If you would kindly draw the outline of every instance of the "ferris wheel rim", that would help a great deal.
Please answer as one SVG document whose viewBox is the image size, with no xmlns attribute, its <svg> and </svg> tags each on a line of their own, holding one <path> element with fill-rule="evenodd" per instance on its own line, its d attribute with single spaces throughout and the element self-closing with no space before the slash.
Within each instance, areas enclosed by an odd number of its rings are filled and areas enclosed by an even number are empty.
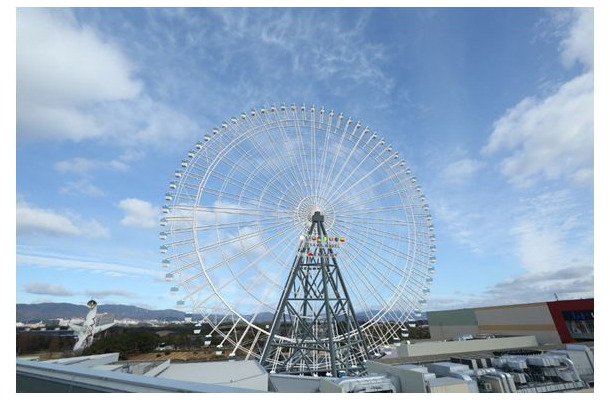
<svg viewBox="0 0 610 400">
<path fill-rule="evenodd" d="M 241 321 L 263 334 L 270 334 L 267 330 L 256 325 L 253 318 L 249 320 L 244 313 L 236 309 L 237 307 L 220 292 L 212 277 L 209 274 L 204 266 L 207 262 L 203 256 L 204 252 L 199 250 L 203 247 L 199 245 L 200 238 L 199 231 L 202 227 L 198 225 L 198 219 L 200 216 L 201 211 L 196 208 L 200 204 L 206 189 L 205 187 L 211 175 L 210 175 L 223 159 L 231 150 L 235 148 L 236 144 L 246 141 L 251 139 L 246 135 L 246 131 L 253 134 L 257 132 L 257 128 L 263 127 L 267 130 L 281 125 L 282 119 L 257 126 L 254 121 L 243 117 L 242 113 L 242 118 L 252 125 L 245 131 L 244 130 L 240 136 L 239 134 L 229 143 L 232 147 L 226 146 L 222 149 L 225 151 L 216 153 L 215 157 L 211 164 L 208 164 L 208 169 L 202 173 L 205 178 L 201 180 L 201 182 L 197 190 L 196 196 L 193 199 L 193 207 L 191 219 L 191 231 L 195 250 L 193 254 L 195 254 L 201 267 L 203 275 L 214 293 L 224 306 L 228 310 Z M 369 171 L 357 181 L 348 182 L 346 178 L 341 185 L 335 188 L 331 193 L 329 188 L 326 193 L 321 195 L 319 194 L 307 196 L 300 199 L 299 206 L 308 196 L 313 203 L 313 207 L 319 208 L 315 201 L 316 199 L 319 203 L 321 198 L 326 201 L 325 208 L 330 209 L 329 201 L 323 197 L 327 196 L 331 197 L 341 189 L 343 185 L 350 185 L 347 190 L 339 193 L 340 199 L 349 195 L 349 189 L 358 185 L 386 163 L 396 160 L 392 165 L 398 167 L 405 167 L 399 172 L 409 171 L 405 164 L 404 160 L 399 160 L 396 153 L 386 154 L 385 163 L 379 165 L 374 169 Z M 375 220 L 370 218 L 366 209 L 353 210 L 352 216 L 348 213 L 335 212 L 334 208 L 330 214 L 333 214 L 333 224 L 335 220 L 340 224 L 341 223 L 341 218 L 347 219 L 351 218 L 354 225 L 360 224 L 361 228 L 349 228 L 356 232 L 360 232 L 365 234 L 370 231 L 375 231 L 377 228 L 371 228 L 370 225 L 373 221 L 376 224 L 385 223 L 390 224 L 404 222 L 399 219 L 395 221 L 391 220 L 385 220 L 382 218 Z M 306 163 L 298 168 L 291 166 L 286 166 L 292 176 L 297 177 L 301 174 L 303 181 L 298 183 L 301 192 L 308 189 L 307 186 L 312 185 L 310 188 L 317 182 L 318 173 L 324 174 L 326 166 L 322 166 L 320 171 L 318 171 L 318 167 L 313 163 Z M 401 301 L 400 292 L 408 286 L 409 278 L 402 275 L 401 274 L 400 281 L 394 294 L 393 293 L 391 304 L 386 304 L 386 308 L 378 311 L 372 315 L 368 314 L 368 319 L 363 326 L 372 325 L 382 320 L 388 313 L 392 313 L 391 307 L 393 307 Z M 238 196 L 232 193 L 225 192 L 221 189 L 216 193 L 217 199 L 225 198 L 226 199 L 237 198 L 238 202 L 237 204 L 240 205 L 242 200 L 242 194 L 246 198 L 243 187 Z M 234 129 L 232 125 L 223 123 L 222 128 L 213 130 L 213 135 L 206 139 L 206 144 L 221 136 L 223 128 L 225 133 Z M 304 118 L 300 120 L 296 118 L 290 122 L 295 124 L 290 127 L 298 126 L 297 122 L 305 122 L 304 128 L 308 128 L 307 123 L 310 123 L 309 128 L 313 130 L 316 129 L 315 125 L 316 121 L 311 121 Z M 338 174 L 333 177 L 329 175 L 323 176 L 328 184 L 332 178 L 334 183 L 338 180 L 340 175 L 348 167 L 347 160 L 341 167 Z M 180 176 L 179 187 L 182 188 L 184 184 L 188 179 L 188 173 L 190 165 L 188 165 Z M 247 293 L 252 297 L 253 286 L 251 289 L 247 289 L 240 280 L 236 279 L 228 281 L 229 283 L 234 282 L 243 288 L 246 293 Z M 290 211 L 286 210 L 272 209 L 270 208 L 266 210 L 270 213 L 280 214 L 282 213 L 286 214 L 286 219 L 290 218 Z M 329 139 L 328 133 L 332 128 L 331 123 L 321 124 L 320 122 L 319 127 L 325 126 L 326 130 L 324 139 L 327 143 Z M 404 203 L 402 206 L 394 206 L 395 208 L 388 207 L 385 211 L 389 212 L 402 209 L 407 214 Z M 293 210 L 293 215 L 298 215 L 302 219 L 305 213 L 312 210 L 308 209 L 305 211 L 297 208 L 297 212 Z M 329 171 L 333 171 L 339 155 L 338 151 L 330 156 L 335 156 Z M 379 140 L 377 144 L 369 149 L 369 154 L 371 154 L 376 148 L 385 144 L 384 140 Z M 346 124 L 341 134 L 341 146 L 346 138 L 345 133 L 346 135 L 348 124 Z M 364 136 L 362 134 L 356 144 L 352 147 L 348 157 L 348 160 L 356 150 L 360 139 Z M 307 177 L 304 170 L 313 174 L 313 179 L 314 183 L 307 181 Z M 392 176 L 387 176 L 384 178 L 388 181 L 395 180 L 399 173 L 396 173 Z M 323 151 L 324 162 L 326 162 L 326 155 L 329 150 L 328 146 L 324 146 Z M 397 236 L 393 239 L 407 243 L 406 237 L 404 238 Z M 430 263 L 426 260 L 425 265 L 421 265 L 422 269 L 418 272 L 427 273 L 422 268 L 430 265 Z M 178 230 L 172 231 L 174 225 L 170 225 L 170 232 L 175 232 L 178 234 L 183 234 Z M 231 177 L 233 173 L 238 174 L 234 171 L 236 168 L 235 166 L 230 171 L 228 177 Z M 354 171 L 347 177 L 350 178 L 357 172 L 357 168 L 354 168 Z M 286 132 L 281 130 L 284 128 L 280 129 L 282 137 L 287 137 Z M 276 243 L 276 245 L 283 243 L 289 243 L 284 239 Z M 218 227 L 216 231 L 219 241 L 221 240 Z M 225 264 L 230 271 L 231 268 L 225 258 Z M 396 196 L 400 193 L 391 193 L 386 196 Z M 361 218 L 360 222 L 354 222 L 353 218 Z M 357 165 L 359 168 L 365 160 L 364 158 Z M 226 185 L 229 185 L 228 181 L 225 181 L 222 188 L 226 188 Z M 238 231 L 241 227 L 240 222 L 236 222 Z M 354 261 L 353 256 L 348 254 L 346 257 Z M 246 239 L 238 240 L 242 246 Z M 264 248 L 270 241 L 266 241 L 262 243 Z M 176 199 L 178 198 L 178 194 L 174 200 L 174 206 L 177 206 Z M 257 211 L 261 209 L 260 204 L 260 197 L 259 200 Z M 348 270 L 347 270 L 346 274 L 357 274 Z M 198 151 L 205 149 L 203 145 L 200 149 L 197 145 Z M 304 158 L 302 153 L 298 153 L 298 157 Z M 262 163 L 259 167 L 259 171 L 264 168 Z M 238 125 L 234 121 L 236 118 L 232 119 L 233 125 Z M 257 179 L 251 175 L 247 179 Z M 372 237 L 371 242 L 379 241 Z M 280 232 L 281 233 L 289 229 L 289 225 L 287 228 Z M 384 260 L 379 255 L 377 260 Z M 248 272 L 245 269 L 239 273 L 244 273 Z M 312 132 L 312 137 L 315 142 L 315 136 Z M 303 140 L 303 136 L 299 136 L 299 140 Z M 352 138 L 348 138 L 348 145 L 352 139 Z M 269 154 L 276 150 L 271 150 L 270 153 L 265 152 L 265 154 Z M 268 181 L 266 185 L 270 185 L 272 181 Z M 197 155 L 195 155 L 193 160 L 197 160 Z M 264 228 L 270 231 L 274 228 Z M 413 241 L 416 242 L 418 239 L 414 237 Z M 364 200 L 362 204 L 366 204 L 368 202 Z M 305 222 L 301 222 L 301 226 L 307 223 Z M 416 246 L 412 242 L 409 246 Z M 259 301 L 259 305 L 263 305 L 263 302 Z M 402 202 L 403 198 L 399 196 L 398 197 Z M 218 222 L 219 217 L 217 213 L 216 217 Z M 431 224 L 425 226 L 429 229 Z M 281 283 L 275 286 L 281 287 Z M 358 216 L 354 216 L 353 213 L 358 214 Z M 415 261 L 408 261 L 413 264 Z M 410 176 L 410 171 L 406 174 Z M 306 148 L 304 144 L 302 149 Z M 294 150 L 296 154 L 299 151 Z M 289 224 L 289 222 L 285 222 L 284 224 Z M 362 225 L 368 223 L 368 226 Z M 380 275 L 378 271 L 374 272 Z M 299 218 L 293 217 L 294 220 Z M 176 193 L 180 193 L 179 189 Z M 431 234 L 429 230 L 427 234 Z M 235 274 L 235 272 L 231 272 L 231 274 Z M 281 174 L 281 171 L 276 174 Z M 264 195 L 261 192 L 261 197 Z M 252 114 L 256 113 L 254 110 Z M 266 256 L 269 252 L 267 250 Z M 410 273 L 414 271 L 411 269 Z M 274 145 L 271 146 L 275 149 Z M 381 145 L 378 143 L 384 143 Z M 412 218 L 414 216 L 410 214 Z M 223 252 L 223 258 L 225 256 Z M 400 256 L 395 254 L 394 256 Z M 371 141 L 370 137 L 368 140 Z M 249 203 L 244 203 L 249 205 Z M 357 254 L 362 255 L 362 253 Z"/>
</svg>

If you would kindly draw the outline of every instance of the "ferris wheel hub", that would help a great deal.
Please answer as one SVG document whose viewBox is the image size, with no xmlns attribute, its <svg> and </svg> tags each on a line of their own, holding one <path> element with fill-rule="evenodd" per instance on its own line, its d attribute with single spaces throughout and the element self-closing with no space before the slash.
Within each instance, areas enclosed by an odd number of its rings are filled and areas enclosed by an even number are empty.
<svg viewBox="0 0 610 400">
<path fill-rule="evenodd" d="M 315 211 L 313 216 L 312 219 L 313 222 L 324 222 L 324 218 L 323 214 L 320 213 L 320 211 Z"/>
<path fill-rule="evenodd" d="M 296 224 L 300 225 L 305 229 L 309 228 L 313 220 L 313 216 L 317 214 L 321 215 L 325 224 L 328 229 L 331 229 L 334 223 L 335 217 L 335 210 L 333 205 L 330 201 L 318 196 L 305 196 L 300 202 L 296 208 L 293 218 L 294 218 Z"/>
</svg>

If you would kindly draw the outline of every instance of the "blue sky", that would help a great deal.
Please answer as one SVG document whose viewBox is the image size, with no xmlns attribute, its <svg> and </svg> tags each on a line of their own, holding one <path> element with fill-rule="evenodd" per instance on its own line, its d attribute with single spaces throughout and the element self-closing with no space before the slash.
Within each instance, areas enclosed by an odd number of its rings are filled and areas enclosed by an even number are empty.
<svg viewBox="0 0 610 400">
<path fill-rule="evenodd" d="M 436 228 L 438 255 L 437 271 L 427 310 L 551 300 L 593 296 L 593 9 L 496 8 L 310 9 L 79 9 L 21 9 L 17 11 L 16 72 L 16 299 L 17 303 L 56 302 L 86 303 L 91 296 L 101 303 L 122 303 L 157 309 L 175 306 L 160 266 L 158 217 L 167 185 L 186 152 L 207 132 L 222 121 L 258 106 L 293 102 L 326 107 L 353 116 L 379 131 L 410 164 L 428 199 Z"/>
</svg>

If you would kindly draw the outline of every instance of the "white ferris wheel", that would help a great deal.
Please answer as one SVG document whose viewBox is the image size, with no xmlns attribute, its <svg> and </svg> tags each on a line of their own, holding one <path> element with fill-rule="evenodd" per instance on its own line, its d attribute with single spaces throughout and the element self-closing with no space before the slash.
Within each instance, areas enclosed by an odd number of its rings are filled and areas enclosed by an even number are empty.
<svg viewBox="0 0 610 400">
<path fill-rule="evenodd" d="M 177 307 L 182 308 L 198 322 L 196 329 L 224 354 L 260 360 L 271 325 L 296 256 L 303 251 L 303 241 L 333 242 L 334 251 L 350 301 L 371 356 L 379 356 L 385 346 L 405 339 L 407 322 L 420 317 L 433 279 L 436 247 L 434 229 L 426 200 L 408 165 L 381 136 L 358 121 L 324 108 L 292 104 L 259 108 L 230 119 L 206 134 L 184 158 L 166 195 L 160 234 L 162 261 L 166 279 L 172 281 L 171 292 L 177 299 Z M 325 235 L 308 235 L 315 212 L 324 216 Z"/>
</svg>

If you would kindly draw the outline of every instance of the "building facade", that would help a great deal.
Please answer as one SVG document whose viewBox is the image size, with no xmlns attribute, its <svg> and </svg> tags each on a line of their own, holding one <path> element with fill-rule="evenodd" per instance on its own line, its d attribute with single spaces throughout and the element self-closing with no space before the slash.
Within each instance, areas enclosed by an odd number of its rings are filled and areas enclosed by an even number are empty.
<svg viewBox="0 0 610 400">
<path fill-rule="evenodd" d="M 450 340 L 463 337 L 480 335 L 507 336 L 535 336 L 539 344 L 547 344 L 570 343 L 594 340 L 594 299 L 583 299 L 510 305 L 453 310 L 427 312 L 431 338 L 435 340 Z"/>
</svg>

